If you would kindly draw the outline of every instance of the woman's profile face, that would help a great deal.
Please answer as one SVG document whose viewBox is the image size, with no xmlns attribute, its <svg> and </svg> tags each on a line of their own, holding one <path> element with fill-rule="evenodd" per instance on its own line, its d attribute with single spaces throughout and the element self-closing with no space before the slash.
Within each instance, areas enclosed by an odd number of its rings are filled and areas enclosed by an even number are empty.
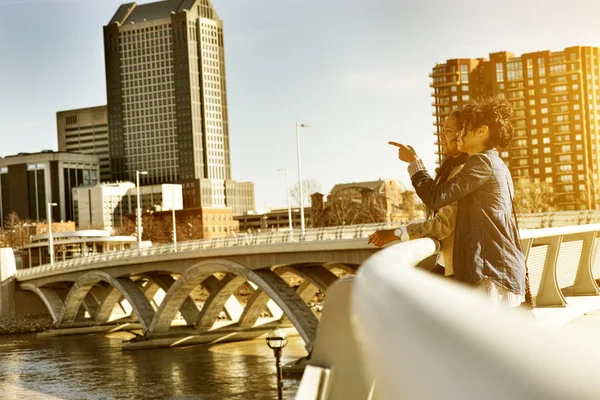
<svg viewBox="0 0 600 400">
<path fill-rule="evenodd" d="M 487 139 L 487 135 L 482 135 L 478 134 L 479 128 L 474 128 L 465 123 L 465 127 L 460 131 L 458 135 L 457 146 L 459 151 L 470 154 L 473 154 L 484 145 Z"/>
<path fill-rule="evenodd" d="M 457 121 L 455 117 L 450 116 L 446 119 L 444 123 L 442 135 L 440 135 L 440 139 L 442 146 L 442 153 L 445 155 L 456 155 L 460 152 L 458 148 L 457 140 L 457 136 L 460 131 L 462 127 L 458 127 Z"/>
</svg>

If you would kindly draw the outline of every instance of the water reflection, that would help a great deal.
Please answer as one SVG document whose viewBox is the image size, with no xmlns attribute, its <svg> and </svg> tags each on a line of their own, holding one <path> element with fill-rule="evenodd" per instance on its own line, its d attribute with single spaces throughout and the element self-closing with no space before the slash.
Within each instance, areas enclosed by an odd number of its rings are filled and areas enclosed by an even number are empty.
<svg viewBox="0 0 600 400">
<path fill-rule="evenodd" d="M 11 336 L 0 337 L 0 399 L 196 399 L 276 399 L 276 387 L 273 355 L 262 338 L 247 342 L 219 344 L 211 346 L 125 351 L 121 351 L 121 341 L 129 337 L 124 332 L 105 336 L 99 335 L 79 336 L 38 339 L 34 336 Z M 306 355 L 300 337 L 291 337 L 285 351 L 284 362 Z M 298 383 L 296 379 L 285 379 L 285 398 L 293 399 Z"/>
</svg>

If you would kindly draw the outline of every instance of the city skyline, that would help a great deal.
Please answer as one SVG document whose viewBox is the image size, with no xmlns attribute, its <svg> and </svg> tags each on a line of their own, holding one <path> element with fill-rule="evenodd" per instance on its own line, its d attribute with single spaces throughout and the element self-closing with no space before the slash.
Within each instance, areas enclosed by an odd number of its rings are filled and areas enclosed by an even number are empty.
<svg viewBox="0 0 600 400">
<path fill-rule="evenodd" d="M 371 4 L 355 1 L 322 4 L 313 1 L 284 5 L 271 1 L 243 2 L 214 0 L 214 5 L 225 25 L 225 55 L 227 63 L 232 175 L 237 181 L 255 181 L 257 209 L 285 206 L 285 183 L 277 168 L 287 167 L 293 185 L 296 179 L 294 123 L 311 123 L 311 128 L 301 132 L 303 178 L 319 181 L 325 194 L 337 183 L 375 180 L 388 177 L 408 181 L 404 165 L 396 160 L 395 151 L 386 144 L 389 139 L 413 144 L 431 170 L 436 159 L 431 133 L 432 111 L 428 75 L 437 61 L 455 58 L 473 58 L 506 49 L 518 54 L 544 49 L 555 51 L 577 45 L 597 46 L 600 42 L 600 28 L 594 24 L 593 16 L 600 6 L 581 2 L 559 13 L 554 12 L 561 4 L 555 1 L 524 4 L 514 1 L 505 2 L 503 9 L 514 11 L 504 19 L 490 20 L 494 5 L 481 5 L 481 11 L 470 11 L 471 2 L 433 3 L 429 6 L 395 4 L 390 1 L 377 1 Z M 21 14 L 26 12 L 34 28 L 12 38 L 5 33 L 0 40 L 0 47 L 13 63 L 0 65 L 5 95 L 0 95 L 0 106 L 7 111 L 0 119 L 0 133 L 11 138 L 0 154 L 5 155 L 56 148 L 56 111 L 106 104 L 102 30 L 122 2 L 112 0 L 96 4 L 71 1 L 0 1 L 0 23 L 9 33 Z M 470 14 L 467 20 L 461 15 L 467 8 Z M 454 34 L 458 39 L 453 42 L 445 38 Z M 558 23 L 569 29 L 553 29 Z"/>
</svg>

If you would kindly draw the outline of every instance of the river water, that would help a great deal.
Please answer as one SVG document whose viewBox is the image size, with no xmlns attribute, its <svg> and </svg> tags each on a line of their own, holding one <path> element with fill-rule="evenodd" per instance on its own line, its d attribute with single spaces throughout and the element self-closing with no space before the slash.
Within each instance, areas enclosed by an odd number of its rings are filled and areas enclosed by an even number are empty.
<svg viewBox="0 0 600 400">
<path fill-rule="evenodd" d="M 177 348 L 121 351 L 122 340 L 130 339 L 133 335 L 126 333 L 117 334 L 38 338 L 33 335 L 9 336 L 0 336 L 0 399 L 83 399 L 203 399 L 277 399 L 273 351 L 267 347 L 264 338 L 243 342 Z M 293 335 L 284 351 L 284 363 L 306 355 L 302 340 Z M 284 398 L 293 400 L 300 378 L 286 377 L 284 384 Z"/>
</svg>

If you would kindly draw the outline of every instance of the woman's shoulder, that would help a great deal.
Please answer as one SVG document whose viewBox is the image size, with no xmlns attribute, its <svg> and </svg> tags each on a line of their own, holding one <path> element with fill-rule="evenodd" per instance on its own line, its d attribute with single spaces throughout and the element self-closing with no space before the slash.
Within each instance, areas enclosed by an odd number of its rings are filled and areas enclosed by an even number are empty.
<svg viewBox="0 0 600 400">
<path fill-rule="evenodd" d="M 465 170 L 470 170 L 474 169 L 479 170 L 488 170 L 493 171 L 494 169 L 495 160 L 494 153 L 490 153 L 486 151 L 485 152 L 477 153 L 471 155 L 467 160 L 463 166 Z"/>
</svg>

